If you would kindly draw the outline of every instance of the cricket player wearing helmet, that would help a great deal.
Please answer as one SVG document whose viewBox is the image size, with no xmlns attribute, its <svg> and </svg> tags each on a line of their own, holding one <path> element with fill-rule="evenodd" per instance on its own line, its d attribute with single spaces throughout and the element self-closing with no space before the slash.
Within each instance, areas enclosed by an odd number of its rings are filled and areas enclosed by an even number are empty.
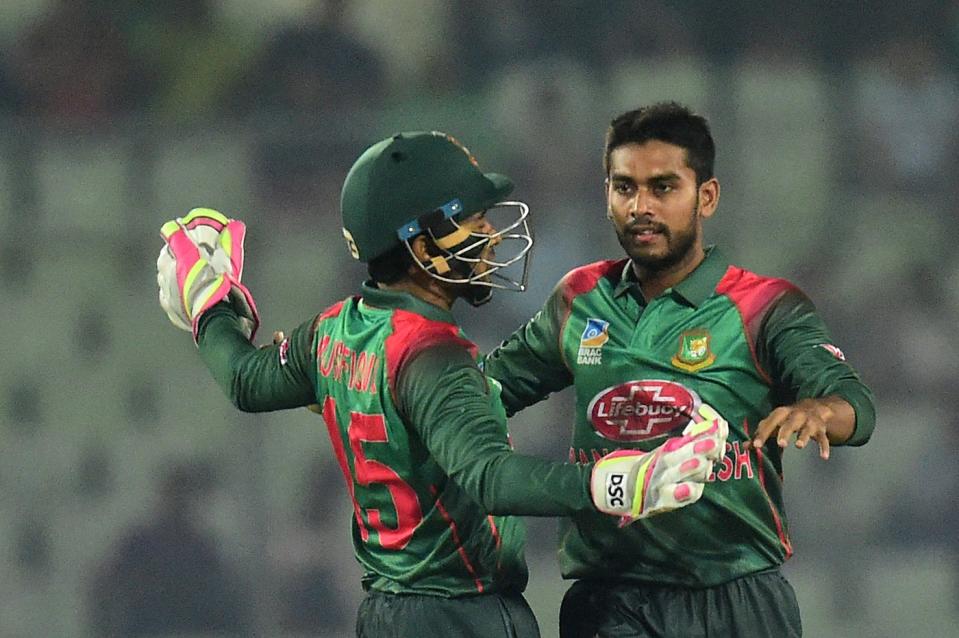
<svg viewBox="0 0 959 638">
<path fill-rule="evenodd" d="M 364 571 L 362 584 L 367 593 L 356 618 L 358 636 L 538 636 L 537 622 L 522 595 L 527 581 L 522 520 L 511 515 L 602 515 L 624 524 L 697 502 L 706 479 L 724 447 L 728 424 L 707 406 L 692 414 L 688 427 L 655 449 L 612 454 L 588 464 L 548 462 L 511 451 L 498 384 L 486 378 L 477 365 L 478 349 L 463 333 L 449 311 L 458 297 L 480 306 L 494 289 L 523 290 L 531 241 L 525 203 L 506 199 L 513 185 L 505 176 L 482 172 L 469 152 L 451 136 L 434 132 L 401 133 L 374 144 L 357 159 L 344 182 L 341 200 L 343 234 L 352 257 L 367 264 L 370 277 L 357 295 L 338 302 L 301 324 L 282 342 L 259 350 L 249 342 L 257 322 L 252 297 L 241 281 L 243 225 L 204 208 L 164 225 L 165 248 L 158 263 L 161 302 L 176 325 L 194 331 L 202 358 L 231 401 L 242 410 L 261 411 L 311 406 L 322 416 L 354 506 L 352 529 L 355 554 Z M 228 233 L 196 244 L 193 233 L 202 220 Z"/>
</svg>

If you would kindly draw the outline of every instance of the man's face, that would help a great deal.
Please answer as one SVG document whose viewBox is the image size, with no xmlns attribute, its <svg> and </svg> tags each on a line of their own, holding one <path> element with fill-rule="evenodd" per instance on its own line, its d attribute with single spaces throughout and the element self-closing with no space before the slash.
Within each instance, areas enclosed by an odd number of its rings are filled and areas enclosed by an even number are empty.
<svg viewBox="0 0 959 638">
<path fill-rule="evenodd" d="M 497 232 L 497 229 L 492 225 L 491 221 L 487 218 L 486 211 L 481 211 L 470 216 L 464 219 L 459 222 L 460 227 L 465 229 L 472 234 L 491 235 Z M 490 267 L 486 260 L 491 260 L 495 256 L 494 241 L 489 241 L 483 245 L 482 249 L 475 255 L 469 256 L 480 258 L 479 262 L 474 265 L 473 274 L 481 274 L 486 272 Z M 466 241 L 472 243 L 479 240 L 475 236 Z"/>
<path fill-rule="evenodd" d="M 686 151 L 681 147 L 661 141 L 653 140 L 640 144 L 631 143 L 615 148 L 610 156 L 607 184 L 607 206 L 620 243 L 627 254 L 639 267 L 655 272 L 667 270 L 691 258 L 702 249 L 702 218 L 711 216 L 718 200 L 718 182 L 713 178 L 697 188 L 695 171 L 686 164 Z"/>
</svg>

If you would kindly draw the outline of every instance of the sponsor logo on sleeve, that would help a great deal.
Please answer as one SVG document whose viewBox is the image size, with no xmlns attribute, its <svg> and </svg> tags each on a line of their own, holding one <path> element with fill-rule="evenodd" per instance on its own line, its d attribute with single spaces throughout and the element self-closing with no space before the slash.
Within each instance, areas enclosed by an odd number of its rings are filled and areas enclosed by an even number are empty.
<svg viewBox="0 0 959 638">
<path fill-rule="evenodd" d="M 684 428 L 701 402 L 697 394 L 679 383 L 663 380 L 636 380 L 606 388 L 594 396 L 587 409 L 588 418 L 596 432 L 605 438 L 616 441 L 640 441 L 666 435 L 674 430 Z"/>
<path fill-rule="evenodd" d="M 602 348 L 609 338 L 608 332 L 609 322 L 600 319 L 592 318 L 587 318 L 586 325 L 582 334 L 577 359 L 578 365 L 598 365 L 602 363 Z"/>
<path fill-rule="evenodd" d="M 846 358 L 842 350 L 836 346 L 831 344 L 822 343 L 817 346 L 824 349 L 837 359 L 841 361 L 846 361 Z"/>
<path fill-rule="evenodd" d="M 683 332 L 680 337 L 679 349 L 672 358 L 671 363 L 676 367 L 688 372 L 694 372 L 709 366 L 715 362 L 716 357 L 712 352 L 710 346 L 711 336 L 708 330 L 703 327 Z"/>
</svg>

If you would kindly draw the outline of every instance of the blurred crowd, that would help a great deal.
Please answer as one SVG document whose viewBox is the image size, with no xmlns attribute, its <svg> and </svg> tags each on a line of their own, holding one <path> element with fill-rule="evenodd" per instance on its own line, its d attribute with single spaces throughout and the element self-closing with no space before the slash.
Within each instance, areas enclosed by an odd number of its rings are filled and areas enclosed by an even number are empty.
<svg viewBox="0 0 959 638">
<path fill-rule="evenodd" d="M 561 58 L 591 74 L 611 73 L 620 64 L 635 59 L 651 63 L 676 56 L 701 56 L 716 66 L 747 59 L 775 65 L 808 64 L 839 72 L 881 59 L 877 69 L 891 80 L 910 78 L 914 89 L 923 89 L 944 67 L 954 66 L 959 55 L 959 10 L 953 2 L 922 0 L 908 5 L 876 2 L 869 10 L 854 3 L 724 2 L 722 8 L 677 0 L 611 0 L 600 4 L 570 0 L 540 4 L 520 0 L 437 0 L 391 3 L 385 0 L 306 0 L 253 10 L 247 20 L 238 19 L 226 8 L 244 3 L 214 0 L 168 0 L 149 4 L 130 0 L 36 0 L 43 9 L 14 33 L 3 53 L 0 113 L 56 117 L 107 125 L 132 114 L 183 121 L 203 117 L 269 114 L 286 118 L 369 107 L 385 100 L 412 93 L 438 98 L 500 79 L 517 68 Z M 296 4 L 288 18 L 260 19 L 271 11 L 283 15 L 282 5 Z"/>
<path fill-rule="evenodd" d="M 959 517 L 941 502 L 959 493 L 952 450 L 959 444 L 959 417 L 946 403 L 959 376 L 959 343 L 952 334 L 959 309 L 959 257 L 952 251 L 959 173 L 959 1 L 878 2 L 874 3 L 636 0 L 531 2 L 520 0 L 337 0 L 264 3 L 219 0 L 50 0 L 8 36 L 0 52 L 0 116 L 10 174 L 0 178 L 14 207 L 44 216 L 31 166 L 32 142 L 42 135 L 129 139 L 134 160 L 169 133 L 226 128 L 250 140 L 251 205 L 295 247 L 298 229 L 336 225 L 338 188 L 356 153 L 394 128 L 459 127 L 448 132 L 482 148 L 480 164 L 515 177 L 518 196 L 531 204 L 537 238 L 532 291 L 466 327 L 487 348 L 534 313 L 557 278 L 572 266 L 621 253 L 602 217 L 601 137 L 611 116 L 652 99 L 674 98 L 704 112 L 713 123 L 724 200 L 706 231 L 738 264 L 797 281 L 817 303 L 837 339 L 880 398 L 876 439 L 857 458 L 876 453 L 883 467 L 868 474 L 852 456 L 837 455 L 826 467 L 795 460 L 797 474 L 813 484 L 786 495 L 796 537 L 817 540 L 798 544 L 798 560 L 831 566 L 825 576 L 840 617 L 864 613 L 869 556 L 879 551 L 941 550 L 959 574 Z M 230 482 L 215 461 L 185 458 L 169 464 L 151 486 L 156 507 L 111 536 L 83 595 L 85 625 L 94 636 L 253 630 L 267 616 L 292 635 L 309 635 L 317 625 L 349 631 L 355 575 L 342 576 L 343 555 L 331 557 L 329 547 L 346 548 L 349 507 L 331 456 L 323 451 L 287 484 L 296 486 L 291 518 L 258 530 L 278 590 L 257 594 L 209 531 L 197 523 L 204 500 Z M 28 575 L 52 570 L 54 528 L 45 507 L 10 506 L 27 514 L 0 527 L 0 543 L 13 548 L 7 562 Z M 40 379 L 17 373 L 12 362 L 0 370 L 4 396 L 3 427 L 24 437 L 51 421 Z M 96 300 L 76 310 L 68 346 L 90 360 L 119 340 Z M 92 504 L 118 493 L 107 446 L 80 449 L 75 490 Z M 124 418 L 136 432 L 165 410 L 154 369 L 127 375 Z M 41 256 L 6 230 L 0 237 L 0 288 L 6 296 L 25 290 Z M 549 437 L 518 434 L 523 451 L 557 456 L 567 432 L 562 396 L 538 419 L 559 422 Z M 850 483 L 868 482 L 869 515 L 845 503 L 822 503 Z M 317 306 L 299 305 L 300 320 L 357 283 L 328 275 Z M 119 260 L 153 252 L 156 236 L 133 237 Z M 345 263 L 341 255 L 299 255 L 296 262 Z M 552 543 L 531 546 L 533 558 L 552 560 Z M 129 180 L 149 192 L 138 169 Z M 144 285 L 141 277 L 129 275 L 123 286 Z M 947 477 L 930 489 L 923 476 Z M 295 292 L 276 301 L 299 303 Z"/>
</svg>

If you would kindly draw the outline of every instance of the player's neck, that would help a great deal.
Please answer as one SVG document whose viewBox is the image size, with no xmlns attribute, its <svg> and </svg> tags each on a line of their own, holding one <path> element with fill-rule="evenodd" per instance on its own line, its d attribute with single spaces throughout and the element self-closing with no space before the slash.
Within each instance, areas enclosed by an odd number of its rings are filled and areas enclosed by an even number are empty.
<svg viewBox="0 0 959 638">
<path fill-rule="evenodd" d="M 659 296 L 666 290 L 678 284 L 688 277 L 702 262 L 705 258 L 705 251 L 700 243 L 688 252 L 686 256 L 680 262 L 662 270 L 644 267 L 634 261 L 633 269 L 641 288 L 643 295 L 647 302 Z"/>
<path fill-rule="evenodd" d="M 380 288 L 396 291 L 402 291 L 449 312 L 456 297 L 440 283 L 427 275 L 425 279 L 417 276 L 406 278 L 391 284 L 378 284 Z"/>
</svg>

